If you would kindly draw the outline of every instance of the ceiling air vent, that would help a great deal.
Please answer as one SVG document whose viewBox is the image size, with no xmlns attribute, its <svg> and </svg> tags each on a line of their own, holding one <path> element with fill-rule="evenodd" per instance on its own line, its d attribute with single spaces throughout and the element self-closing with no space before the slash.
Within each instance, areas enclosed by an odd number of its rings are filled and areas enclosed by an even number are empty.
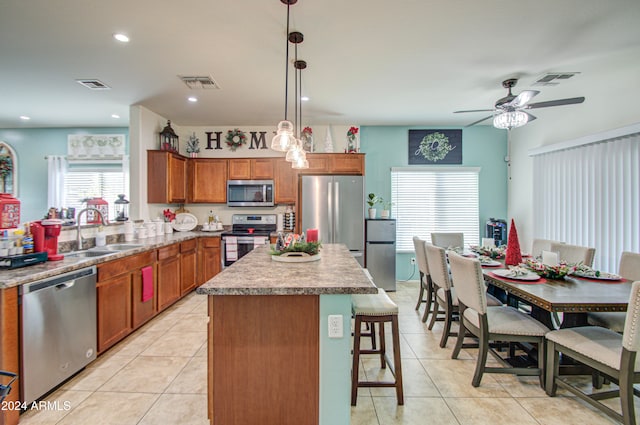
<svg viewBox="0 0 640 425">
<path fill-rule="evenodd" d="M 220 89 L 220 86 L 209 76 L 177 76 L 191 89 Z"/>
<path fill-rule="evenodd" d="M 558 72 L 556 73 L 548 73 L 537 79 L 531 86 L 555 86 L 559 84 L 563 81 L 573 77 L 580 72 Z"/>
<path fill-rule="evenodd" d="M 83 79 L 81 80 L 76 80 L 78 83 L 92 90 L 109 90 L 112 88 L 96 79 Z"/>
</svg>

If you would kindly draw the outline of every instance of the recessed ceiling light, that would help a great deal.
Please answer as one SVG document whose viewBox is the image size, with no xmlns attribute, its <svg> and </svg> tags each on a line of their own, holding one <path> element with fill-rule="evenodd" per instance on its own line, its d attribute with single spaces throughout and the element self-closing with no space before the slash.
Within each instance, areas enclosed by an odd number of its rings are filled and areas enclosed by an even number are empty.
<svg viewBox="0 0 640 425">
<path fill-rule="evenodd" d="M 31 118 L 27 116 L 21 115 L 19 118 L 22 120 L 27 121 L 31 119 Z"/>
<path fill-rule="evenodd" d="M 196 102 L 199 100 L 195 97 L 193 96 L 189 96 L 191 97 L 188 97 L 188 101 L 192 102 Z"/>
<path fill-rule="evenodd" d="M 308 101 L 310 100 L 308 96 L 302 96 L 301 99 L 301 101 Z"/>
<path fill-rule="evenodd" d="M 125 43 L 129 42 L 129 38 L 127 35 L 120 33 L 116 33 L 112 36 L 118 41 Z"/>
<path fill-rule="evenodd" d="M 111 117 L 115 119 L 119 119 L 120 117 L 120 115 L 116 114 L 112 114 Z"/>
</svg>

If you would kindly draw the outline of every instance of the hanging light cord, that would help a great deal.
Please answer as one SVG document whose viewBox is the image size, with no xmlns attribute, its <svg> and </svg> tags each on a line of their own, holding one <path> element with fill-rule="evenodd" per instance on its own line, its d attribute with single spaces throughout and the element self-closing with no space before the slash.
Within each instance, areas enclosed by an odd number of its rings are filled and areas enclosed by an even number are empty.
<svg viewBox="0 0 640 425">
<path fill-rule="evenodd" d="M 287 103 L 288 97 L 288 80 L 289 58 L 289 36 L 290 14 L 290 5 L 288 2 L 287 7 L 287 25 L 286 38 L 285 36 L 286 42 L 286 46 L 285 81 L 285 114 L 284 112 L 285 121 L 287 121 L 287 117 L 288 107 Z"/>
<path fill-rule="evenodd" d="M 295 77 L 295 87 L 294 118 L 297 122 L 298 131 L 297 132 L 297 137 L 300 137 L 301 130 L 300 127 L 300 122 L 298 119 L 298 106 L 299 100 L 298 85 L 299 79 L 298 77 L 300 72 L 296 64 Z M 298 42 L 295 45 L 295 63 L 298 64 Z"/>
</svg>

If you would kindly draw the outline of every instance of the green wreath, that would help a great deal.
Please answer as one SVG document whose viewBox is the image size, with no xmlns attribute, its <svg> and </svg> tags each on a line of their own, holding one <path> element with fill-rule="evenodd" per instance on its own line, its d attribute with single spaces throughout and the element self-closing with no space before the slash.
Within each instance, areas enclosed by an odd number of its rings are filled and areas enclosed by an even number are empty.
<svg viewBox="0 0 640 425">
<path fill-rule="evenodd" d="M 228 130 L 227 135 L 225 139 L 227 146 L 229 146 L 232 151 L 234 151 L 239 147 L 240 147 L 244 144 L 246 144 L 247 140 L 246 134 L 237 128 L 233 130 Z"/>
<path fill-rule="evenodd" d="M 450 144 L 448 139 L 443 133 L 435 132 L 424 137 L 415 153 L 415 156 L 421 154 L 424 158 L 430 161 L 435 162 L 439 161 L 445 158 L 449 152 L 456 148 Z"/>
</svg>

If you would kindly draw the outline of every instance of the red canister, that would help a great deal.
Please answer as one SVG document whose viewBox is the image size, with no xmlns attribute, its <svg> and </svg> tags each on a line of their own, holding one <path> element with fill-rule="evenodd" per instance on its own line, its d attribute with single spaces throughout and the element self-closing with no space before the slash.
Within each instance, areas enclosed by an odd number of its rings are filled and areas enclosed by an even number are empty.
<svg viewBox="0 0 640 425">
<path fill-rule="evenodd" d="M 7 193 L 0 193 L 0 229 L 18 228 L 20 221 L 20 201 Z"/>
</svg>

